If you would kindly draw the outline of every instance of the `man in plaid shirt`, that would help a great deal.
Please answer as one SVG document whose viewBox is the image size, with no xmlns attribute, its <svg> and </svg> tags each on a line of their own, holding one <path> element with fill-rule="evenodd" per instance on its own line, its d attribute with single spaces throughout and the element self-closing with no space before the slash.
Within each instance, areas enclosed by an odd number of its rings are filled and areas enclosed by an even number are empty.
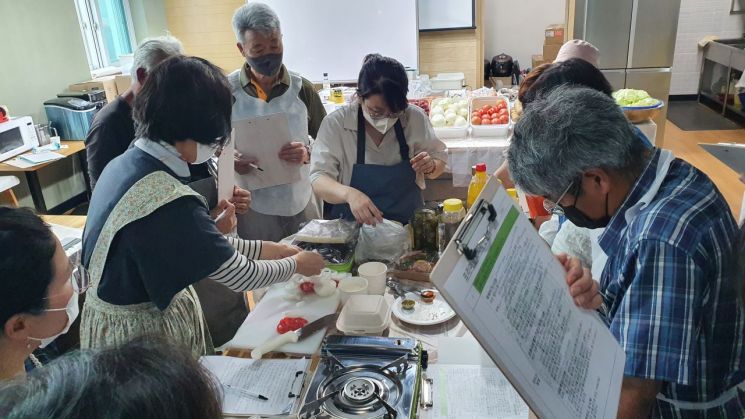
<svg viewBox="0 0 745 419">
<path fill-rule="evenodd" d="M 626 360 L 618 418 L 658 417 L 669 418 L 745 418 L 745 309 L 738 303 L 732 278 L 725 274 L 732 261 L 732 249 L 737 228 L 729 208 L 717 189 L 706 175 L 666 150 L 645 148 L 634 135 L 633 128 L 614 101 L 603 94 L 583 88 L 562 86 L 532 104 L 516 126 L 508 154 L 510 171 L 516 183 L 529 193 L 546 197 L 551 212 L 563 214 L 579 227 L 606 228 L 598 243 L 609 257 L 599 282 L 604 314 L 611 331 L 625 350 Z M 579 306 L 596 308 L 601 299 L 589 292 L 574 299 Z"/>
</svg>

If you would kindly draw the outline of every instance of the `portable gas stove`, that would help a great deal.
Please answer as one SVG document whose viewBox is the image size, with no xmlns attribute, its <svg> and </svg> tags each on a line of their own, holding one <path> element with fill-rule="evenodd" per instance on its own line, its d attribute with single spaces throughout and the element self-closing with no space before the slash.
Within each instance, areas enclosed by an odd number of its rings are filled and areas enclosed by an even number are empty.
<svg viewBox="0 0 745 419">
<path fill-rule="evenodd" d="M 321 358 L 307 391 L 304 402 L 299 414 L 300 419 L 320 418 L 324 419 L 355 418 L 407 419 L 414 418 L 419 395 L 419 382 L 422 368 L 426 369 L 427 355 L 417 340 L 380 337 L 331 335 L 326 337 L 321 349 Z"/>
</svg>

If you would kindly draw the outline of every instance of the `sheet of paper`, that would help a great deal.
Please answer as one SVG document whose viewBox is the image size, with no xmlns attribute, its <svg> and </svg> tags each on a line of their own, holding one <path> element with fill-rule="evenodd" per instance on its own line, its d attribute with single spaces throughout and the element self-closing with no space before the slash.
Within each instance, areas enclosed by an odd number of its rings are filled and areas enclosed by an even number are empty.
<svg viewBox="0 0 745 419">
<path fill-rule="evenodd" d="M 31 153 L 25 154 L 20 156 L 19 159 L 35 164 L 40 164 L 45 162 L 52 161 L 65 158 L 65 156 L 61 154 L 51 151 L 44 151 L 39 153 Z"/>
<path fill-rule="evenodd" d="M 469 225 L 466 243 L 477 250 L 476 258 L 470 260 L 459 255 L 452 242 L 432 275 L 434 282 L 490 356 L 505 374 L 539 417 L 566 418 L 616 418 L 625 356 L 623 350 L 596 313 L 577 308 L 568 294 L 564 270 L 526 217 L 522 215 L 506 192 L 492 180 L 481 196 L 495 196 L 491 201 L 497 213 L 496 221 L 490 223 L 486 217 L 474 217 L 474 225 Z"/>
<path fill-rule="evenodd" d="M 51 229 L 60 242 L 68 257 L 71 257 L 77 253 L 82 249 L 82 236 L 83 230 L 55 224 L 50 224 Z"/>
<path fill-rule="evenodd" d="M 303 359 L 257 360 L 222 356 L 203 356 L 200 361 L 217 379 L 222 387 L 223 403 L 223 412 L 227 415 L 278 415 L 289 414 L 299 402 L 300 394 L 305 374 L 311 360 Z M 245 395 L 241 390 L 261 394 L 269 399 L 265 401 Z"/>
<path fill-rule="evenodd" d="M 527 419 L 529 412 L 527 405 L 498 368 L 469 365 L 451 365 L 436 364 L 430 366 L 427 372 L 428 377 L 433 380 L 433 408 L 426 410 L 420 410 L 420 419 L 456 419 L 460 418 L 483 419 Z"/>
<path fill-rule="evenodd" d="M 283 114 L 271 114 L 258 117 L 235 121 L 232 122 L 235 132 L 235 149 L 244 156 L 255 159 L 258 165 L 263 171 L 255 169 L 244 175 L 235 174 L 236 184 L 249 191 L 291 183 L 300 179 L 300 169 L 301 165 L 289 163 L 280 159 L 279 154 L 282 147 L 293 141 L 303 141 L 307 142 L 307 138 L 303 139 L 291 139 L 287 115 Z"/>
<path fill-rule="evenodd" d="M 224 199 L 227 200 L 232 197 L 235 183 L 234 156 L 235 146 L 235 129 L 233 129 L 230 138 L 223 148 L 217 163 L 218 171 L 218 203 Z"/>
<path fill-rule="evenodd" d="M 8 160 L 3 162 L 3 163 L 16 167 L 23 169 L 32 167 L 36 165 L 36 164 L 23 160 L 19 158 L 13 158 L 15 159 Z"/>
</svg>

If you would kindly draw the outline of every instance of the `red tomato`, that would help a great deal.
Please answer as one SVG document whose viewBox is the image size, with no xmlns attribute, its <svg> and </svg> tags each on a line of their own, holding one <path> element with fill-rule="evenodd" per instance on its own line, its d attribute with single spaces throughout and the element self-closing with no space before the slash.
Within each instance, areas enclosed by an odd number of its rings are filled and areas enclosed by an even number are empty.
<svg viewBox="0 0 745 419">
<path fill-rule="evenodd" d="M 303 293 L 308 294 L 314 293 L 314 286 L 313 282 L 307 281 L 309 282 L 304 282 L 299 285 L 300 288 Z"/>
<path fill-rule="evenodd" d="M 477 112 L 479 111 L 476 111 L 472 112 L 472 117 L 476 117 L 481 118 L 481 113 Z"/>
<path fill-rule="evenodd" d="M 490 108 L 491 110 L 491 106 L 489 105 L 484 105 L 481 110 L 485 112 L 487 112 Z"/>
<path fill-rule="evenodd" d="M 498 122 L 500 124 L 507 124 L 509 121 L 509 117 L 506 115 L 502 115 L 504 116 L 500 116 Z"/>
<path fill-rule="evenodd" d="M 493 108 L 490 108 L 488 112 L 489 115 L 495 115 L 497 112 L 497 110 Z"/>
<path fill-rule="evenodd" d="M 508 113 L 508 112 L 506 108 L 501 108 L 498 112 L 499 117 L 500 116 L 509 114 Z"/>
<path fill-rule="evenodd" d="M 482 125 L 491 125 L 491 120 L 487 118 L 484 118 L 482 121 Z"/>
<path fill-rule="evenodd" d="M 290 318 L 292 317 L 283 317 L 277 325 L 276 329 L 279 334 L 283 334 L 290 331 L 294 331 L 299 329 L 306 325 L 309 322 L 305 319 L 300 317 Z"/>
<path fill-rule="evenodd" d="M 506 108 L 506 103 L 504 101 L 500 101 L 496 106 L 497 110 Z"/>
<path fill-rule="evenodd" d="M 471 120 L 472 125 L 480 125 L 482 124 L 482 120 L 480 117 L 476 116 L 474 116 Z"/>
</svg>

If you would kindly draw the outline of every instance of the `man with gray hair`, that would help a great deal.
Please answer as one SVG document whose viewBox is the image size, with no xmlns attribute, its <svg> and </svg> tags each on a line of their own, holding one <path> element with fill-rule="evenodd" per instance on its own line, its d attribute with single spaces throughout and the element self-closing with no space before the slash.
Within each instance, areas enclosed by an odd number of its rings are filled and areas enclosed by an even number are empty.
<svg viewBox="0 0 745 419">
<path fill-rule="evenodd" d="M 321 123 L 326 114 L 325 109 L 311 82 L 297 74 L 291 72 L 282 64 L 283 56 L 282 34 L 279 19 L 270 7 L 261 3 L 251 2 L 235 10 L 232 23 L 237 40 L 237 48 L 246 63 L 228 76 L 235 99 L 232 112 L 233 121 L 270 114 L 282 113 L 288 116 L 291 141 L 284 145 L 279 154 L 279 158 L 293 165 L 299 166 L 300 180 L 290 184 L 264 188 L 253 191 L 253 206 L 247 213 L 238 217 L 238 233 L 241 238 L 277 241 L 297 232 L 299 225 L 313 218 L 320 218 L 321 212 L 317 201 L 314 197 L 309 179 L 310 143 L 309 136 L 315 138 Z M 254 156 L 237 154 L 235 164 L 238 185 L 248 186 L 242 181 L 262 162 L 257 162 Z M 266 138 L 237 138 L 236 143 L 250 149 L 252 142 L 266 141 Z"/>
<path fill-rule="evenodd" d="M 508 152 L 510 172 L 517 185 L 528 193 L 545 197 L 547 211 L 565 216 L 579 227 L 605 228 L 598 242 L 609 258 L 598 282 L 603 307 L 584 304 L 587 308 L 599 308 L 613 334 L 625 350 L 626 359 L 618 418 L 656 417 L 673 418 L 689 417 L 728 418 L 745 418 L 745 309 L 738 305 L 727 272 L 736 226 L 730 210 L 720 193 L 706 175 L 666 150 L 645 148 L 621 110 L 607 95 L 585 88 L 562 85 L 531 105 L 517 124 Z"/>
<path fill-rule="evenodd" d="M 158 64 L 168 58 L 182 54 L 183 50 L 181 42 L 173 36 L 162 36 L 146 39 L 138 46 L 133 55 L 133 65 L 131 71 L 132 85 L 112 102 L 108 104 L 97 113 L 85 140 L 90 181 L 93 188 L 103 170 L 110 161 L 124 153 L 135 138 L 134 123 L 132 117 L 132 105 L 135 96 L 139 91 L 149 72 Z"/>
</svg>

